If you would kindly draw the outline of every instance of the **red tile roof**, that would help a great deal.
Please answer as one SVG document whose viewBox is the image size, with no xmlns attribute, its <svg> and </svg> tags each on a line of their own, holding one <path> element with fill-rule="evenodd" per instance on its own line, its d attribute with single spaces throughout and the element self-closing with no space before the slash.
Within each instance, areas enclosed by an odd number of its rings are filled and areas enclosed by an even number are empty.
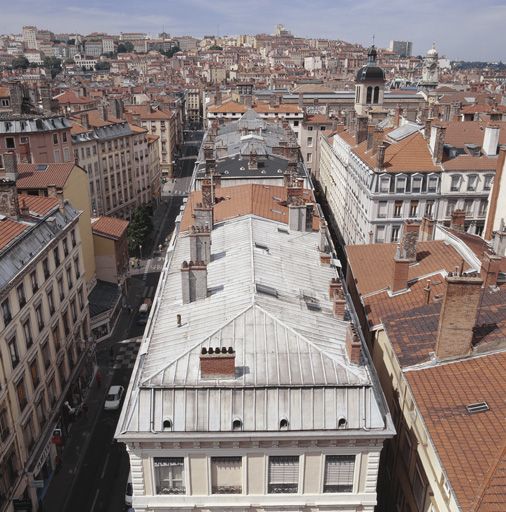
<svg viewBox="0 0 506 512">
<path fill-rule="evenodd" d="M 45 216 L 56 207 L 58 206 L 59 202 L 58 198 L 52 197 L 40 196 L 36 196 L 24 194 L 19 194 L 18 198 L 20 207 L 26 206 L 31 214 L 33 213 L 39 216 Z"/>
<path fill-rule="evenodd" d="M 29 225 L 18 222 L 8 218 L 3 218 L 5 219 L 0 220 L 0 250 L 4 248 L 24 231 L 30 227 Z"/>
<path fill-rule="evenodd" d="M 43 189 L 50 185 L 54 185 L 59 188 L 63 188 L 74 168 L 77 167 L 74 162 L 68 162 L 66 163 L 32 164 L 26 164 L 22 163 L 18 164 L 19 176 L 16 183 L 18 190 L 29 189 Z M 42 166 L 46 166 L 43 170 Z"/>
<path fill-rule="evenodd" d="M 460 155 L 452 159 L 444 161 L 442 165 L 445 170 L 450 171 L 458 170 L 461 171 L 472 171 L 485 170 L 495 171 L 497 165 L 498 157 L 489 157 L 483 156 L 477 157 L 469 155 Z"/>
<path fill-rule="evenodd" d="M 216 222 L 244 215 L 253 214 L 269 219 L 280 222 L 288 223 L 288 209 L 286 205 L 287 191 L 286 187 L 254 184 L 247 184 L 217 189 L 216 194 L 217 202 L 214 207 L 214 218 Z M 188 203 L 185 209 L 181 225 L 181 231 L 188 230 L 193 223 L 193 207 L 202 200 L 202 191 L 195 191 L 189 197 Z M 310 190 L 304 190 L 304 197 L 307 202 L 314 202 L 314 198 Z M 313 216 L 313 229 L 318 229 L 319 225 L 318 217 Z"/>
<path fill-rule="evenodd" d="M 208 111 L 212 113 L 245 113 L 248 109 L 246 106 L 240 103 L 229 100 L 217 106 L 213 105 L 214 106 L 209 107 Z"/>
<path fill-rule="evenodd" d="M 53 99 L 57 100 L 59 104 L 67 105 L 88 104 L 94 104 L 95 100 L 87 97 L 83 97 L 79 96 L 73 91 L 66 91 L 54 97 Z"/>
<path fill-rule="evenodd" d="M 506 432 L 504 425 L 506 414 L 506 402 L 504 398 L 506 394 L 506 353 L 502 352 L 437 366 L 418 371 L 410 371 L 405 373 L 415 399 L 438 455 L 448 476 L 462 511 L 469 512 L 503 512 L 506 508 Z M 490 409 L 480 413 L 469 414 L 466 409 L 466 405 L 486 401 Z"/>
<path fill-rule="evenodd" d="M 101 235 L 110 238 L 117 239 L 121 238 L 124 234 L 128 226 L 129 222 L 125 220 L 114 217 L 103 216 L 92 220 L 92 230 L 93 234 Z"/>
</svg>

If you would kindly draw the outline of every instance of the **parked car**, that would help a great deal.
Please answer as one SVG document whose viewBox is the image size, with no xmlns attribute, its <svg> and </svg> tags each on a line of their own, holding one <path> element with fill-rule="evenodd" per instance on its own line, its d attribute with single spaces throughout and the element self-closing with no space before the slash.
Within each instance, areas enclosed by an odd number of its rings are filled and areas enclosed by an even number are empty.
<svg viewBox="0 0 506 512">
<path fill-rule="evenodd" d="M 146 298 L 139 308 L 139 310 L 136 323 L 138 324 L 136 325 L 146 325 L 148 320 L 151 307 L 152 303 L 151 299 L 147 298 Z"/>
<path fill-rule="evenodd" d="M 112 385 L 109 389 L 104 405 L 104 410 L 115 410 L 119 409 L 124 393 L 124 386 Z"/>
</svg>

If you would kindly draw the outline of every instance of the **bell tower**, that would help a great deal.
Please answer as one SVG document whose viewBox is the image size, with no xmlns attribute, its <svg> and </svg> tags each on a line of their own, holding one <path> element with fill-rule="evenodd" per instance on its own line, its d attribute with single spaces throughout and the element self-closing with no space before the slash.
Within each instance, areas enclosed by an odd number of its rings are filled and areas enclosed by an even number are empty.
<svg viewBox="0 0 506 512">
<path fill-rule="evenodd" d="M 368 59 L 367 64 L 360 68 L 357 73 L 355 83 L 355 110 L 358 115 L 363 115 L 376 108 L 381 108 L 383 104 L 384 94 L 385 77 L 383 69 L 378 66 L 376 61 L 377 57 L 377 51 L 373 44 L 368 51 Z"/>
<path fill-rule="evenodd" d="M 438 83 L 438 53 L 435 47 L 435 43 L 433 43 L 432 48 L 428 50 L 423 62 L 422 79 L 420 83 L 421 86 L 426 89 L 433 89 L 437 87 Z"/>
</svg>

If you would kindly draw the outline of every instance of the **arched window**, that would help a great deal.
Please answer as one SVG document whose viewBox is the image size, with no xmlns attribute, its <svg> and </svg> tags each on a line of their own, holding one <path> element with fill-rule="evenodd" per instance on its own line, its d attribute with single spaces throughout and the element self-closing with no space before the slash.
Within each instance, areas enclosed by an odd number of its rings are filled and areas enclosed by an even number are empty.
<svg viewBox="0 0 506 512">
<path fill-rule="evenodd" d="M 356 88 L 356 97 L 355 102 L 358 103 L 360 102 L 360 86 L 357 85 Z"/>
<path fill-rule="evenodd" d="M 379 86 L 376 86 L 374 89 L 374 97 L 373 102 L 374 104 L 378 104 L 379 102 Z"/>
<path fill-rule="evenodd" d="M 372 89 L 374 89 L 370 86 L 368 87 L 367 88 L 366 103 L 369 104 L 372 102 Z"/>
</svg>

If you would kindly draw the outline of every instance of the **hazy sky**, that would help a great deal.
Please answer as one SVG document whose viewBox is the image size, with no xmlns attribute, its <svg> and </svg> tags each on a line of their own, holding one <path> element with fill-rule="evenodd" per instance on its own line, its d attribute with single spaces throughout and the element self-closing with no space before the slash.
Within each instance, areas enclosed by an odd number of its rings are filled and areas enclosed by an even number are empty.
<svg viewBox="0 0 506 512">
<path fill-rule="evenodd" d="M 0 0 L 0 33 L 20 32 L 23 24 L 32 24 L 58 32 L 79 32 L 104 31 L 114 33 L 122 31 L 143 31 L 154 35 L 163 29 L 172 35 L 189 34 L 199 36 L 206 34 L 232 35 L 241 34 L 272 33 L 276 24 L 281 23 L 296 35 L 322 37 L 369 44 L 375 34 L 377 46 L 387 47 L 390 39 L 409 40 L 414 42 L 414 55 L 423 54 L 435 40 L 439 52 L 453 59 L 478 60 L 506 60 L 506 0 L 365 0 L 104 0 Z"/>
</svg>

